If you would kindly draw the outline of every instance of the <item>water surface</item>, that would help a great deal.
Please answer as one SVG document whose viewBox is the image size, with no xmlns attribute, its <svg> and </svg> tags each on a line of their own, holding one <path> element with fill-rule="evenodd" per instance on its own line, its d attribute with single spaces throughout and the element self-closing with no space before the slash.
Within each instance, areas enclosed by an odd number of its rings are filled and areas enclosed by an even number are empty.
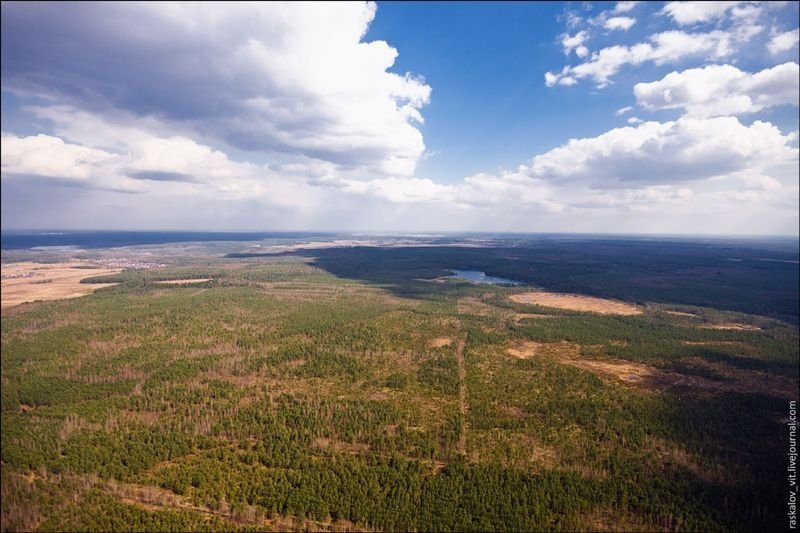
<svg viewBox="0 0 800 533">
<path fill-rule="evenodd" d="M 487 276 L 485 272 L 474 270 L 452 270 L 453 274 L 447 278 L 458 279 L 479 284 L 504 285 L 522 285 L 522 282 L 500 277 Z"/>
</svg>

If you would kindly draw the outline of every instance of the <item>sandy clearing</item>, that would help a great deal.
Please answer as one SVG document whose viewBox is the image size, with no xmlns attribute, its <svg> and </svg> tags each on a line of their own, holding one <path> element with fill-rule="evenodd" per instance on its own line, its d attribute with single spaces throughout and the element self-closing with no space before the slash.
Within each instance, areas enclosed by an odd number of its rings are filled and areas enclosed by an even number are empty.
<svg viewBox="0 0 800 533">
<path fill-rule="evenodd" d="M 616 378 L 628 383 L 639 384 L 644 384 L 649 381 L 662 377 L 660 372 L 654 368 L 646 365 L 625 361 L 605 361 L 581 359 L 564 361 L 564 363 L 579 368 L 590 371 L 594 373 Z"/>
<path fill-rule="evenodd" d="M 24 303 L 40 300 L 53 300 L 78 297 L 83 296 L 103 287 L 116 285 L 118 283 L 102 283 L 80 284 L 81 280 L 92 277 L 120 273 L 122 269 L 116 268 L 87 268 L 95 266 L 85 261 L 68 261 L 68 262 L 45 264 L 30 262 L 6 263 L 2 264 L 2 295 L 0 307 L 4 309 Z"/>
<path fill-rule="evenodd" d="M 527 359 L 535 356 L 543 345 L 542 343 L 527 341 L 514 348 L 508 348 L 505 352 L 519 359 Z"/>
<path fill-rule="evenodd" d="M 703 329 L 733 330 L 748 331 L 761 331 L 761 328 L 753 325 L 740 323 L 728 322 L 729 323 L 709 324 L 698 326 Z"/>
<path fill-rule="evenodd" d="M 525 304 L 532 304 L 562 309 L 603 314 L 636 315 L 641 314 L 642 310 L 631 304 L 623 302 L 575 294 L 543 292 L 529 292 L 512 295 L 508 298 L 515 302 Z"/>
<path fill-rule="evenodd" d="M 155 283 L 163 285 L 193 284 L 203 283 L 208 282 L 214 280 L 211 278 L 202 278 L 196 279 L 191 279 L 169 280 L 160 281 L 156 281 Z"/>
<path fill-rule="evenodd" d="M 446 337 L 440 337 L 434 339 L 429 342 L 429 347 L 433 348 L 437 348 L 450 345 L 454 341 L 450 338 Z"/>
</svg>

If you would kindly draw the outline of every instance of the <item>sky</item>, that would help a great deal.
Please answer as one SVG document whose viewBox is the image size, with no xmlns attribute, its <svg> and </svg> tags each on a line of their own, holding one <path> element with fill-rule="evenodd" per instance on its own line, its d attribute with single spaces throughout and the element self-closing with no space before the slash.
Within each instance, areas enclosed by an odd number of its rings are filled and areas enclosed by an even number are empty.
<svg viewBox="0 0 800 533">
<path fill-rule="evenodd" d="M 798 2 L 555 2 L 223 3 L 54 3 L 2 2 L 2 211 L 2 229 L 296 230 L 378 232 L 454 231 L 762 235 L 797 235 L 800 224 Z"/>
</svg>

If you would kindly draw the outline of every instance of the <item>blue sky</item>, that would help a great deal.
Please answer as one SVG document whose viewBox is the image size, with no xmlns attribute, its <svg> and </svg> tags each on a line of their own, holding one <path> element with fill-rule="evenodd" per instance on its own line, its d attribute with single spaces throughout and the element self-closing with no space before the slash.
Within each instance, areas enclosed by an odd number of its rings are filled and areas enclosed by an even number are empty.
<svg viewBox="0 0 800 533">
<path fill-rule="evenodd" d="M 632 233 L 798 234 L 798 2 L 423 3 L 261 4 L 63 4 L 8 2 L 2 4 L 2 228 L 212 229 L 406 231 L 546 231 Z"/>
<path fill-rule="evenodd" d="M 533 154 L 556 147 L 569 138 L 593 136 L 626 122 L 613 114 L 615 110 L 636 103 L 630 88 L 643 77 L 656 78 L 674 70 L 674 65 L 621 72 L 615 84 L 601 91 L 585 85 L 554 91 L 543 83 L 544 72 L 561 69 L 566 62 L 559 36 L 565 32 L 565 21 L 570 11 L 586 19 L 614 8 L 614 2 L 570 3 L 476 2 L 453 6 L 451 2 L 390 2 L 379 4 L 379 15 L 371 26 L 366 38 L 387 40 L 400 51 L 394 70 L 421 72 L 434 90 L 430 102 L 425 109 L 426 124 L 421 126 L 428 148 L 437 155 L 420 163 L 419 172 L 453 180 L 475 173 L 523 163 Z M 663 3 L 639 3 L 628 14 L 641 20 L 623 35 L 603 29 L 592 37 L 599 46 L 644 40 L 651 34 L 671 27 L 668 17 L 656 16 Z M 758 70 L 771 65 L 772 58 L 759 54 L 748 55 L 745 48 L 737 57 L 739 67 Z M 777 110 L 770 119 L 786 128 L 797 128 L 797 106 Z M 796 4 L 774 15 L 797 21 Z M 661 119 L 676 119 L 680 112 L 647 113 Z M 703 57 L 686 62 L 698 67 L 706 62 Z M 573 111 L 554 114 L 553 109 Z"/>
</svg>

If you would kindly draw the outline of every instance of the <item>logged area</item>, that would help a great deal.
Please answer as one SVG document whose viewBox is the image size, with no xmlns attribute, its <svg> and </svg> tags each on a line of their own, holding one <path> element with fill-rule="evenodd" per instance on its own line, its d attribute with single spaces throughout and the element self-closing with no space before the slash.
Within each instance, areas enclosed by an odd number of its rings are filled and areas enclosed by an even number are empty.
<svg viewBox="0 0 800 533">
<path fill-rule="evenodd" d="M 188 251 L 167 246 L 113 251 L 130 264 L 152 263 L 152 268 L 80 269 L 59 254 L 60 270 L 118 284 L 82 298 L 48 301 L 4 310 L 2 325 L 2 530 L 374 531 L 779 530 L 785 523 L 788 400 L 797 400 L 799 336 L 792 304 L 797 264 L 770 262 L 728 264 L 706 246 L 658 249 L 650 242 L 600 244 L 591 240 L 574 256 L 573 242 L 562 244 L 558 269 L 556 245 L 512 243 L 458 246 L 318 248 L 282 244 L 290 253 L 254 254 L 234 251 L 245 244 L 194 246 Z M 454 269 L 476 270 L 530 284 L 528 289 L 451 280 L 428 283 Z M 653 254 L 673 257 L 661 271 L 637 262 Z M 43 264 L 4 263 L 3 272 L 35 272 Z M 733 278 L 762 290 L 730 294 L 725 289 Z M 626 268 L 626 280 L 609 275 L 603 285 L 596 272 Z M 742 247 L 735 254 L 765 257 L 765 250 Z M 4 254 L 4 260 L 37 257 L 35 252 Z M 661 285 L 676 287 L 672 301 Z M 605 261 L 613 247 L 614 265 Z"/>
<path fill-rule="evenodd" d="M 120 269 L 96 267 L 90 263 L 82 261 L 72 261 L 60 263 L 42 263 L 26 262 L 2 263 L 2 309 L 25 303 L 40 300 L 53 300 L 83 296 L 103 287 L 112 285 L 116 283 L 94 284 L 81 284 L 82 280 L 95 276 L 115 274 L 121 271 Z"/>
</svg>

